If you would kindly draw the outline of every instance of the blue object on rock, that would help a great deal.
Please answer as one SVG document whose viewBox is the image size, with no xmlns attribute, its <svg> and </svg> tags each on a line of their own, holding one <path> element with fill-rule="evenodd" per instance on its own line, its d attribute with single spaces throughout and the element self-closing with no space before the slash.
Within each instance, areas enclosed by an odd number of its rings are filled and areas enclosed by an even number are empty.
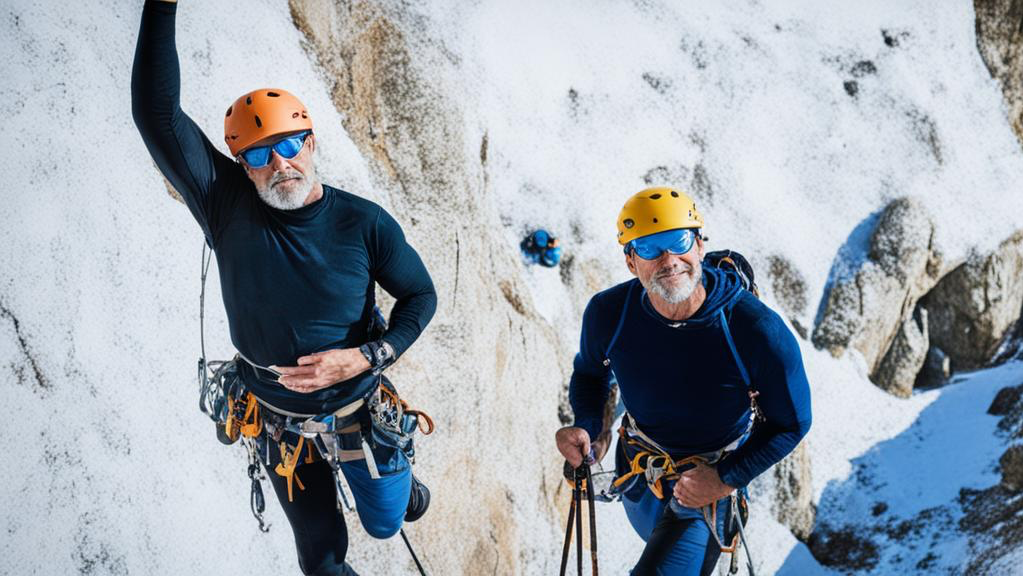
<svg viewBox="0 0 1023 576">
<path fill-rule="evenodd" d="M 557 239 L 554 235 L 543 229 L 538 229 L 525 237 L 520 244 L 521 249 L 524 256 L 528 262 L 542 265 L 546 267 L 554 267 L 559 264 L 562 253 L 562 249 Z"/>
</svg>

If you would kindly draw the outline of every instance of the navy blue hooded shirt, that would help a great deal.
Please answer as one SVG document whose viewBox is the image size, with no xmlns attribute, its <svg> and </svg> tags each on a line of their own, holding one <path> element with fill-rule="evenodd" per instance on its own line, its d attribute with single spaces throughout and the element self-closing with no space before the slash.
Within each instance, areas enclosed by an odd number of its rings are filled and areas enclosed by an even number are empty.
<svg viewBox="0 0 1023 576">
<path fill-rule="evenodd" d="M 678 458 L 718 450 L 741 437 L 749 425 L 751 411 L 748 389 L 735 354 L 741 359 L 766 422 L 758 422 L 746 442 L 717 465 L 722 481 L 733 487 L 742 487 L 793 450 L 811 426 L 810 392 L 797 341 L 779 316 L 741 286 L 738 276 L 729 271 L 703 266 L 703 281 L 708 296 L 699 310 L 685 322 L 672 322 L 655 311 L 637 278 L 594 295 L 584 312 L 581 341 L 570 383 L 570 401 L 575 414 L 575 425 L 584 428 L 594 439 L 602 430 L 603 409 L 609 395 L 613 372 L 625 405 L 639 428 Z M 722 322 L 727 322 L 732 344 L 727 339 Z M 620 325 L 613 345 L 607 349 Z"/>
<path fill-rule="evenodd" d="M 294 210 L 278 210 L 263 203 L 241 166 L 217 150 L 179 106 L 180 76 L 174 36 L 176 4 L 150 1 L 145 4 L 133 69 L 132 86 L 133 116 L 146 145 L 161 171 L 179 192 L 216 253 L 223 296 L 234 346 L 247 358 L 262 366 L 295 366 L 299 357 L 322 350 L 358 347 L 368 341 L 368 328 L 375 302 L 375 282 L 396 298 L 386 333 L 382 337 L 399 356 L 414 342 L 433 315 L 437 300 L 433 284 L 418 254 L 406 241 L 399 224 L 377 204 L 324 184 L 322 199 Z M 248 387 L 262 399 L 283 410 L 301 413 L 325 413 L 371 391 L 378 379 L 368 371 L 330 387 L 306 394 L 289 390 L 243 363 L 240 367 Z"/>
</svg>

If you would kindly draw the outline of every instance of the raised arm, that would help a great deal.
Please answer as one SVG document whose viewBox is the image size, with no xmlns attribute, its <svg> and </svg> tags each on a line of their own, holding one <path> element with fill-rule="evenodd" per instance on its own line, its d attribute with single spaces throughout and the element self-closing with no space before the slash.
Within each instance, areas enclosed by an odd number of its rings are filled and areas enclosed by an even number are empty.
<svg viewBox="0 0 1023 576">
<path fill-rule="evenodd" d="M 180 108 L 180 73 L 175 41 L 176 2 L 164 0 L 146 0 L 143 10 L 131 81 L 133 118 L 146 146 L 160 170 L 180 194 L 212 246 L 240 187 L 247 183 L 242 169 L 229 158 L 218 152 L 195 123 Z"/>
</svg>

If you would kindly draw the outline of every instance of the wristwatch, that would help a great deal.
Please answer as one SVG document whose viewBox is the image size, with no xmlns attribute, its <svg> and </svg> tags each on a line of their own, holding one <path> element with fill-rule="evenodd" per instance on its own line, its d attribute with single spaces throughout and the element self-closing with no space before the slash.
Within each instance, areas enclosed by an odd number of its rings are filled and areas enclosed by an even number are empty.
<svg viewBox="0 0 1023 576">
<path fill-rule="evenodd" d="M 370 342 L 359 347 L 360 351 L 369 363 L 374 374 L 378 374 L 392 362 L 394 357 L 394 351 L 390 344 L 383 340 Z"/>
</svg>

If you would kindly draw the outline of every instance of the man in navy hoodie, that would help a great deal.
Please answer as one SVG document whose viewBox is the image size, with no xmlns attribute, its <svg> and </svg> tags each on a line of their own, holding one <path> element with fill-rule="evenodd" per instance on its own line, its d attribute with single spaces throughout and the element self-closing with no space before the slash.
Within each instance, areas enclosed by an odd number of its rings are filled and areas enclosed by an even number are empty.
<svg viewBox="0 0 1023 576">
<path fill-rule="evenodd" d="M 810 429 L 811 413 L 809 388 L 797 341 L 780 317 L 742 286 L 738 273 L 704 265 L 703 221 L 690 197 L 672 188 L 650 188 L 633 195 L 624 205 L 617 222 L 619 243 L 624 247 L 626 265 L 636 278 L 594 295 L 584 313 L 580 346 L 570 383 L 570 399 L 576 424 L 556 432 L 557 448 L 574 468 L 594 454 L 598 459 L 606 449 L 597 438 L 603 430 L 603 412 L 615 379 L 627 411 L 616 454 L 618 478 L 633 480 L 620 484 L 625 510 L 634 529 L 648 544 L 632 574 L 706 575 L 713 571 L 721 550 L 719 539 L 725 514 L 717 514 L 717 539 L 700 509 L 713 505 L 726 511 L 730 495 L 791 452 Z M 658 462 L 656 471 L 632 469 L 633 460 L 641 451 L 667 459 L 639 458 L 642 464 Z"/>
</svg>

